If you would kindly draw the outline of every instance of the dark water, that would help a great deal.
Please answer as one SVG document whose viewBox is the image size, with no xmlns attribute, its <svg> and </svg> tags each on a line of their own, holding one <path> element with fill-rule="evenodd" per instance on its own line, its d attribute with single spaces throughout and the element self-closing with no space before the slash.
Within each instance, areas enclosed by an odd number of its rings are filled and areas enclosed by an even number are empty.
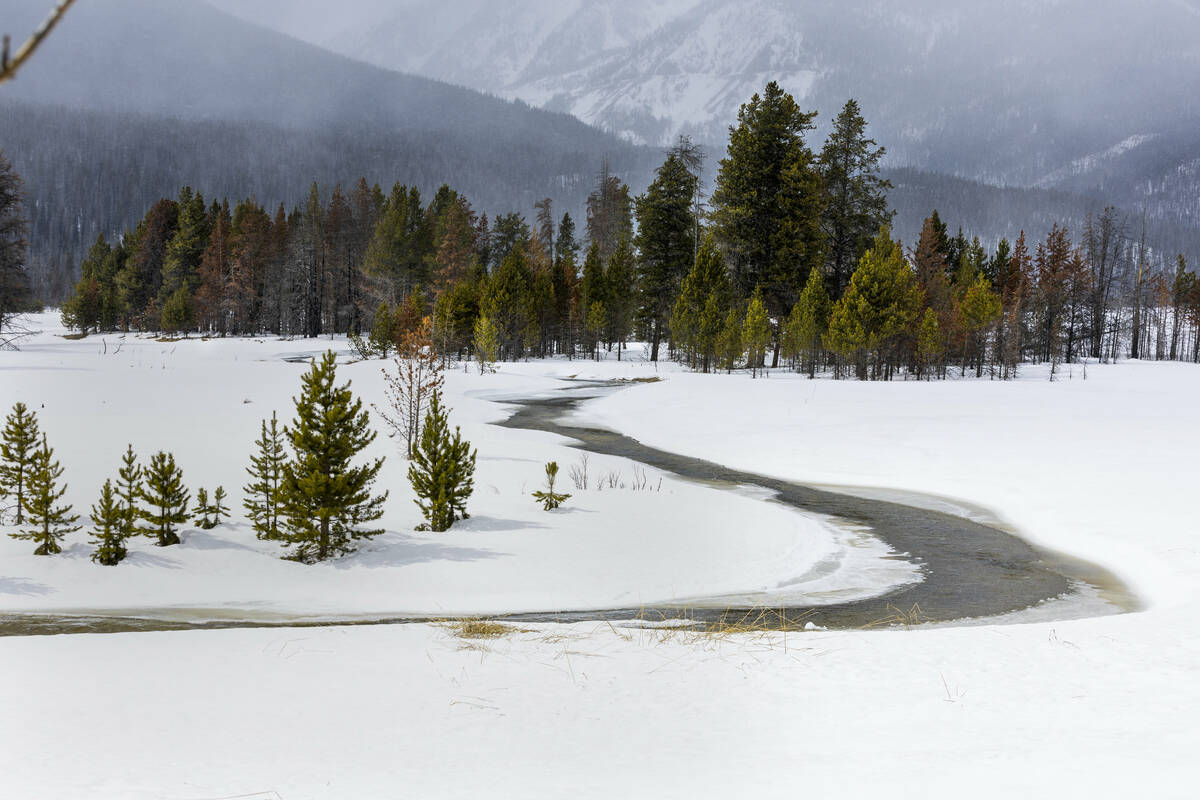
<svg viewBox="0 0 1200 800">
<path fill-rule="evenodd" d="M 622 621 L 640 619 L 689 619 L 699 625 L 757 621 L 771 627 L 801 627 L 807 624 L 840 629 L 902 624 L 966 621 L 1024 610 L 1058 597 L 1068 600 L 1055 608 L 1062 617 L 1136 611 L 1137 601 L 1115 576 L 1094 565 L 1034 547 L 1007 530 L 950 513 L 820 489 L 728 468 L 711 462 L 659 450 L 612 431 L 572 426 L 558 420 L 591 394 L 516 401 L 517 411 L 501 426 L 549 432 L 575 439 L 575 447 L 594 453 L 621 457 L 715 487 L 761 487 L 775 493 L 777 502 L 870 528 L 873 535 L 920 566 L 924 579 L 871 598 L 829 605 L 721 606 L 710 601 L 691 606 L 661 606 L 529 613 L 502 616 L 505 620 L 532 622 Z M 215 619 L 197 621 L 206 611 L 164 620 L 161 610 L 148 609 L 145 616 L 0 614 L 0 635 L 24 635 L 178 630 L 413 623 L 433 621 L 427 617 L 387 617 L 348 620 L 297 618 L 274 621 Z M 1090 598 L 1085 607 L 1082 592 Z"/>
</svg>

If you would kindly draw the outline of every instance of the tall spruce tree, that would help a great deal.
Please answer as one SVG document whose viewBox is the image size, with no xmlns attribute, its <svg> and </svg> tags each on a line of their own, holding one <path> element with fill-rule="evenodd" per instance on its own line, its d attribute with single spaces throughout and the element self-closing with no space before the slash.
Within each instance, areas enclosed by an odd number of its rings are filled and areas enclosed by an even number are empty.
<svg viewBox="0 0 1200 800">
<path fill-rule="evenodd" d="M 448 530 L 457 519 L 467 519 L 466 504 L 473 490 L 473 477 L 477 453 L 471 450 L 469 442 L 463 441 L 458 427 L 451 436 L 449 431 L 446 410 L 442 407 L 440 393 L 433 397 L 407 474 L 417 496 L 416 501 L 427 523 L 417 528 L 437 532 Z"/>
<path fill-rule="evenodd" d="M 66 534 L 79 530 L 81 526 L 73 524 L 80 518 L 72 513 L 71 504 L 59 504 L 67 489 L 65 483 L 59 488 L 58 481 L 63 473 L 62 467 L 53 457 L 53 450 L 49 448 L 44 433 L 41 438 L 41 447 L 35 451 L 30 467 L 24 501 L 30 527 L 23 531 L 10 534 L 15 539 L 37 541 L 39 546 L 34 550 L 34 555 L 47 555 L 61 553 L 60 541 Z"/>
<path fill-rule="evenodd" d="M 736 293 L 746 299 L 756 288 L 761 291 L 769 316 L 779 321 L 785 318 L 805 277 L 821 250 L 816 225 L 821 206 L 815 160 L 803 137 L 812 127 L 816 112 L 802 112 L 792 97 L 773 81 L 739 110 L 737 125 L 731 128 L 726 158 L 722 160 L 711 200 L 714 228 L 727 253 Z M 777 366 L 778 347 L 772 362 Z"/>
<path fill-rule="evenodd" d="M 244 507 L 259 539 L 268 540 L 278 540 L 282 538 L 279 524 L 280 516 L 280 505 L 279 492 L 284 466 L 287 461 L 283 432 L 278 426 L 277 415 L 273 412 L 269 427 L 266 421 L 262 420 L 260 437 L 256 441 L 257 452 L 251 456 L 251 464 L 246 470 L 252 480 L 244 488 Z"/>
<path fill-rule="evenodd" d="M 352 540 L 381 534 L 382 529 L 361 529 L 359 525 L 381 518 L 387 494 L 372 496 L 371 487 L 383 463 L 382 458 L 361 466 L 352 466 L 352 459 L 375 439 L 376 434 L 370 430 L 368 414 L 351 391 L 349 382 L 336 386 L 336 354 L 330 350 L 318 361 L 314 359 L 310 371 L 303 376 L 301 395 L 294 399 L 297 416 L 285 432 L 294 454 L 284 467 L 279 492 L 282 510 L 287 521 L 282 540 L 296 547 L 288 557 L 308 564 L 352 551 Z"/>
<path fill-rule="evenodd" d="M 879 176 L 879 164 L 886 150 L 865 135 L 866 123 L 855 100 L 849 99 L 834 121 L 833 129 L 826 141 L 819 158 L 819 165 L 826 199 L 822 222 L 826 240 L 826 259 L 833 297 L 840 297 L 859 258 L 871 246 L 872 240 L 881 227 L 891 224 L 893 214 L 888 209 L 886 193 L 892 184 Z"/>
<path fill-rule="evenodd" d="M 644 194 L 636 199 L 638 230 L 635 242 L 639 252 L 639 280 L 641 320 L 648 330 L 651 347 L 651 361 L 658 361 L 659 347 L 670 312 L 679 293 L 682 280 L 694 262 L 695 250 L 696 221 L 693 209 L 693 199 L 698 180 L 680 156 L 672 152 L 658 169 L 655 179 Z"/>
<path fill-rule="evenodd" d="M 5 427 L 0 437 L 0 498 L 12 497 L 16 507 L 16 525 L 24 524 L 24 503 L 28 488 L 29 476 L 37 450 L 37 445 L 40 434 L 36 414 L 28 410 L 24 403 L 17 402 L 6 419 Z"/>
<path fill-rule="evenodd" d="M 105 480 L 98 502 L 92 506 L 91 515 L 93 526 L 91 542 L 96 548 L 91 557 L 92 562 L 113 567 L 126 557 L 124 515 L 119 498 L 110 480 Z"/>
<path fill-rule="evenodd" d="M 148 524 L 139 530 L 142 534 L 156 539 L 156 544 L 161 547 L 177 544 L 181 542 L 176 529 L 177 525 L 187 522 L 190 494 L 184 485 L 182 471 L 177 467 L 173 454 L 160 451 L 152 456 L 150 464 L 144 471 L 144 480 L 139 493 L 139 498 L 144 504 L 139 510 L 139 517 Z"/>
</svg>

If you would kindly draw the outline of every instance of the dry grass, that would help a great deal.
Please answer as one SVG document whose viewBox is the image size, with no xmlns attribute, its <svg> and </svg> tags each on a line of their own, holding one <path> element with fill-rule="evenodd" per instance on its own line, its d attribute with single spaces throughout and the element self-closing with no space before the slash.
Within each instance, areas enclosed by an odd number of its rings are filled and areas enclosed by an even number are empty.
<svg viewBox="0 0 1200 800">
<path fill-rule="evenodd" d="M 464 619 L 444 622 L 444 626 L 454 635 L 463 639 L 496 639 L 519 633 L 527 633 L 529 630 L 491 620 L 481 619 Z"/>
<path fill-rule="evenodd" d="M 886 616 L 868 624 L 865 628 L 904 626 L 910 627 L 934 621 L 931 617 L 925 614 L 918 604 L 914 603 L 912 607 L 906 611 L 896 607 L 889 603 L 886 608 Z"/>
</svg>

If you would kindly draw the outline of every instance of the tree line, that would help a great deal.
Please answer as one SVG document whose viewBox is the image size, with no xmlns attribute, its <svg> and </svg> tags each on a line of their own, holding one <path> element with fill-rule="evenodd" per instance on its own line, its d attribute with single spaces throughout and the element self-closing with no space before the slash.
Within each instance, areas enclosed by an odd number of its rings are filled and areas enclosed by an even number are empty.
<svg viewBox="0 0 1200 800">
<path fill-rule="evenodd" d="M 907 249 L 890 235 L 889 182 L 879 175 L 884 149 L 870 138 L 856 102 L 848 101 L 819 151 L 806 141 L 816 116 L 772 82 L 741 108 L 706 205 L 701 192 L 704 154 L 685 138 L 669 150 L 646 191 L 638 196 L 603 164 L 595 179 L 581 232 L 569 214 L 555 216 L 549 198 L 535 204 L 532 223 L 523 214 L 478 215 L 467 198 L 445 185 L 426 201 L 415 187 L 396 184 L 389 194 L 361 179 L 349 192 L 336 185 L 326 202 L 314 183 L 303 207 L 269 210 L 253 200 L 208 202 L 190 187 L 153 205 L 135 229 L 111 244 L 100 235 L 81 264 L 81 278 L 63 310 L 64 322 L 81 332 L 118 329 L 218 335 L 273 334 L 296 337 L 347 332 L 369 352 L 386 353 L 429 316 L 433 342 L 442 356 L 493 361 L 557 355 L 620 358 L 628 340 L 644 341 L 652 361 L 666 352 L 700 370 L 792 368 L 866 378 L 945 377 L 951 364 L 979 375 L 1012 376 L 1021 362 L 1068 362 L 1081 358 L 1151 357 L 1198 358 L 1195 278 L 1180 255 L 1170 274 L 1156 251 L 1111 207 L 1089 218 L 1077 242 L 1058 224 L 1032 248 L 1022 234 L 989 250 L 960 230 L 952 236 L 935 210 L 914 246 Z"/>
</svg>

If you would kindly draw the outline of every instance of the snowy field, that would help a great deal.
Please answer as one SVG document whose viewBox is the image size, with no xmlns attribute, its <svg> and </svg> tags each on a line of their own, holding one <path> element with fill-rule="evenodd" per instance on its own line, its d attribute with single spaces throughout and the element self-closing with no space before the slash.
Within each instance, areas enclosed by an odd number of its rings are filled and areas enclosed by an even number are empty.
<svg viewBox="0 0 1200 800">
<path fill-rule="evenodd" d="M 872 554 L 848 559 L 835 527 L 757 498 L 662 477 L 661 491 L 578 491 L 563 513 L 546 514 L 529 497 L 551 457 L 565 468 L 579 457 L 555 436 L 488 426 L 508 414 L 495 398 L 558 391 L 560 377 L 663 377 L 587 403 L 578 416 L 666 449 L 795 480 L 924 492 L 984 507 L 1037 543 L 1105 565 L 1135 590 L 1146 608 L 1139 613 L 1066 621 L 864 632 L 820 632 L 712 637 L 596 624 L 539 625 L 499 640 L 464 640 L 440 624 L 0 638 L 0 704 L 9 722 L 0 733 L 0 797 L 58 798 L 687 797 L 822 797 L 1195 796 L 1200 639 L 1193 617 L 1200 565 L 1194 509 L 1200 370 L 1192 365 L 1141 364 L 1077 367 L 1054 384 L 1032 368 L 1019 381 L 869 384 L 798 378 L 694 375 L 638 362 L 535 362 L 502 366 L 498 375 L 453 374 L 447 382 L 453 420 L 480 450 L 472 520 L 446 535 L 412 533 L 418 517 L 394 443 L 381 435 L 374 449 L 391 456 L 379 484 L 392 492 L 385 534 L 339 562 L 310 567 L 277 560 L 278 548 L 256 542 L 240 518 L 240 485 L 259 420 L 275 409 L 287 421 L 303 367 L 283 358 L 323 350 L 330 342 L 124 340 L 63 340 L 53 316 L 42 316 L 43 334 L 0 357 L 0 409 L 20 399 L 36 410 L 72 486 L 68 497 L 84 512 L 130 440 L 144 458 L 157 449 L 173 450 L 190 486 L 226 486 L 238 522 L 207 533 L 185 528 L 183 545 L 163 550 L 140 543 L 117 569 L 94 566 L 81 531 L 61 557 L 36 559 L 27 542 L 0 541 L 0 611 L 170 609 L 179 616 L 349 616 L 391 613 L 464 613 L 639 603 L 770 588 L 835 555 L 844 566 L 837 580 L 864 592 L 887 585 Z M 380 361 L 338 368 L 368 402 L 381 398 Z M 632 473 L 634 464 L 593 455 L 591 471 Z"/>
</svg>

